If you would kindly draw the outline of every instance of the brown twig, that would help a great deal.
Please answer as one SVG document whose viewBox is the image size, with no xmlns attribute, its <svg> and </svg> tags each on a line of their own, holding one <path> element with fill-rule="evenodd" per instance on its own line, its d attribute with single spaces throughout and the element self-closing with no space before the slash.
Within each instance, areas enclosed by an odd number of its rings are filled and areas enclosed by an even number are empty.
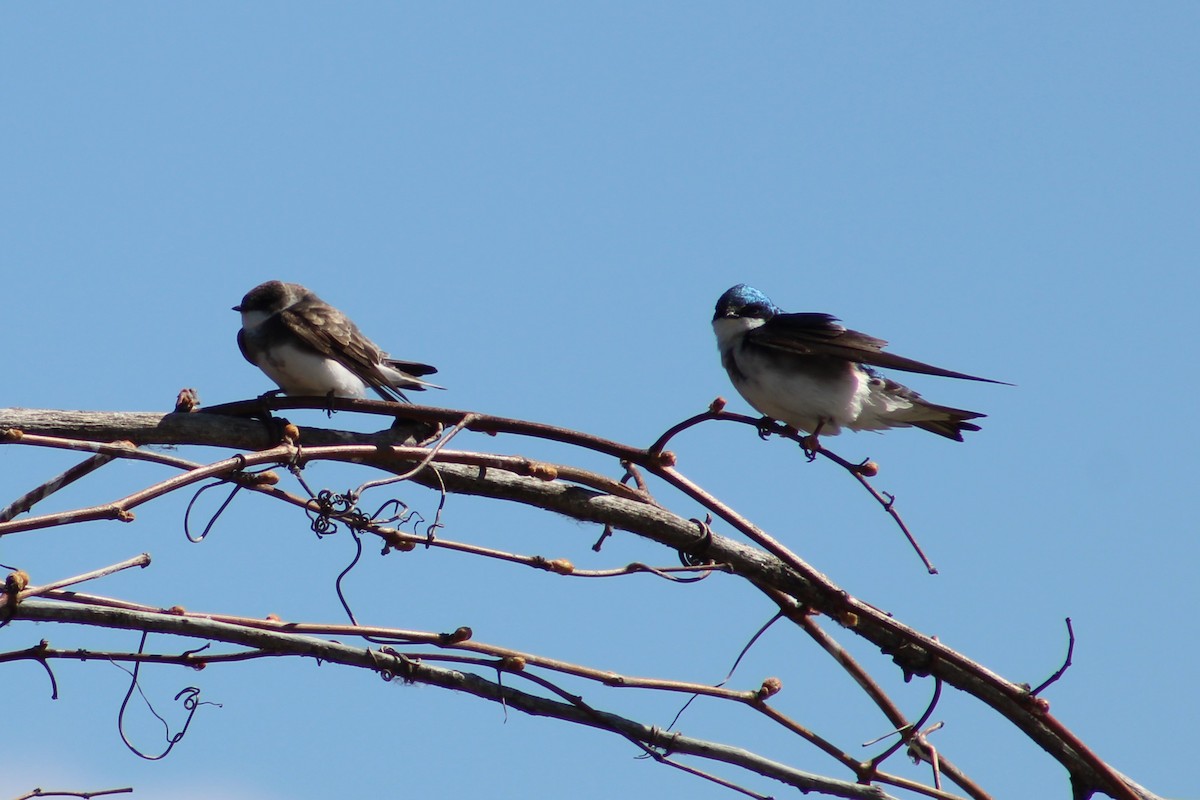
<svg viewBox="0 0 1200 800">
<path fill-rule="evenodd" d="M 51 797 L 73 797 L 87 799 L 109 795 L 134 792 L 132 787 L 89 791 L 53 790 L 44 790 L 40 788 L 36 788 L 30 792 L 13 799 L 15 800 L 30 800 L 34 798 Z"/>
<path fill-rule="evenodd" d="M 811 437 L 803 436 L 793 428 L 764 418 L 756 418 L 724 411 L 724 400 L 718 397 L 706 412 L 693 416 L 671 427 L 647 449 L 650 454 L 662 453 L 665 446 L 678 433 L 706 421 L 730 421 L 752 426 L 762 434 L 773 434 L 799 444 L 814 455 L 821 455 L 839 465 L 857 480 L 870 495 L 875 499 L 901 530 L 930 575 L 939 571 L 933 566 L 904 520 L 895 508 L 895 497 L 874 488 L 869 479 L 877 472 L 877 466 L 870 460 L 857 463 L 851 462 L 825 447 Z"/>
<path fill-rule="evenodd" d="M 112 460 L 115 456 L 98 454 L 90 457 L 68 469 L 18 498 L 0 511 L 0 523 L 6 522 L 29 510 L 37 503 L 75 481 L 89 474 Z"/>
<path fill-rule="evenodd" d="M 1061 666 L 1046 680 L 1034 689 L 1030 691 L 1030 695 L 1037 696 L 1046 688 L 1061 678 L 1066 671 L 1072 664 L 1073 654 L 1075 643 L 1075 636 L 1071 617 L 1065 619 L 1068 635 L 1068 649 L 1064 660 Z"/>
<path fill-rule="evenodd" d="M 662 730 L 590 707 L 585 711 L 573 703 L 553 700 L 523 692 L 460 669 L 446 669 L 399 654 L 364 649 L 295 633 L 247 627 L 200 616 L 133 611 L 119 608 L 32 600 L 17 607 L 16 612 L 21 619 L 70 622 L 88 625 L 164 633 L 222 641 L 282 655 L 302 656 L 384 672 L 411 681 L 460 691 L 530 713 L 585 725 L 637 740 L 649 747 L 729 764 L 781 781 L 802 791 L 817 791 L 839 797 L 881 800 L 891 797 L 878 788 L 814 775 L 762 757 L 740 748 Z M 700 687 L 717 695 L 737 693 Z M 554 685 L 542 678 L 535 678 L 541 686 Z M 678 690 L 695 691 L 695 685 Z M 556 685 L 555 691 L 571 697 Z M 667 681 L 661 689 L 675 683 Z"/>
<path fill-rule="evenodd" d="M 520 665 L 520 670 L 537 667 L 615 687 L 684 693 L 741 703 L 758 712 L 827 753 L 864 780 L 864 765 L 814 732 L 766 703 L 762 689 L 736 690 L 690 682 L 630 676 L 607 670 L 597 669 L 521 651 L 439 633 L 358 625 L 335 625 L 316 623 L 292 623 L 227 615 L 195 613 L 176 608 L 169 612 L 172 616 L 219 622 L 257 630 L 285 632 L 303 636 L 322 635 L 344 639 L 349 636 L 402 643 L 408 646 L 422 644 L 445 650 L 479 654 L 487 660 L 451 653 L 400 653 L 405 659 L 466 665 Z M 228 654 L 127 654 L 107 652 L 58 650 L 43 647 L 37 654 L 38 659 L 102 659 L 199 667 L 207 664 L 277 656 L 267 648 Z M 54 593 L 48 598 L 97 607 L 112 608 L 141 613 L 163 613 L 157 608 L 75 593 Z M 956 797 L 949 794 L 933 792 L 926 787 L 879 770 L 872 770 L 871 779 L 907 788 L 936 797 Z M 0 662 L 30 657 L 28 650 L 12 654 L 0 654 Z"/>
<path fill-rule="evenodd" d="M 102 568 L 69 578 L 62 579 L 38 586 L 32 586 L 18 592 L 16 597 L 18 603 L 28 598 L 47 594 L 65 587 L 92 580 L 134 567 L 144 568 L 152 562 L 149 553 L 143 553 L 137 556 L 107 567 Z M 0 609 L 9 603 L 9 596 L 0 596 Z"/>
<path fill-rule="evenodd" d="M 898 732 L 911 731 L 900 740 L 917 746 L 919 755 L 923 757 L 930 755 L 920 749 L 922 742 L 915 732 L 917 726 L 908 722 L 902 711 L 854 657 L 817 624 L 817 620 L 791 597 L 776 591 L 765 590 L 766 594 L 779 605 L 780 609 L 838 663 L 876 705 Z M 990 795 L 964 772 L 953 764 L 943 760 L 943 769 L 954 783 L 975 800 L 989 800 Z M 873 765 L 862 762 L 860 777 L 866 780 L 879 773 Z M 842 622 L 853 624 L 853 618 L 847 618 Z"/>
</svg>

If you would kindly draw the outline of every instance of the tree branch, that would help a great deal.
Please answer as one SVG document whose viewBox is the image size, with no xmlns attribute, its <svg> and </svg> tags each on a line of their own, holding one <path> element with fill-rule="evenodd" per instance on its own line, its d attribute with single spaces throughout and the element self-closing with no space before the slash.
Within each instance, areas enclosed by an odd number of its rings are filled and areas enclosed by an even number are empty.
<svg viewBox="0 0 1200 800">
<path fill-rule="evenodd" d="M 84 624 L 101 627 L 152 632 L 226 642 L 280 655 L 305 656 L 337 664 L 373 670 L 386 676 L 463 692 L 538 716 L 545 716 L 616 733 L 664 753 L 680 753 L 733 765 L 777 780 L 805 792 L 817 791 L 838 797 L 883 800 L 893 797 L 877 787 L 839 781 L 799 770 L 731 745 L 669 732 L 618 715 L 545 698 L 505 686 L 472 673 L 435 666 L 396 653 L 357 647 L 304 635 L 265 630 L 195 616 L 60 603 L 44 600 L 32 600 L 20 604 L 13 612 L 16 619 Z M 509 668 L 502 661 L 489 666 L 519 675 L 521 669 Z"/>
<path fill-rule="evenodd" d="M 649 494 L 565 465 L 542 465 L 521 457 L 459 452 L 398 445 L 412 438 L 397 428 L 369 435 L 302 427 L 300 434 L 304 459 L 328 458 L 361 462 L 397 475 L 425 459 L 429 465 L 413 474 L 412 481 L 434 489 L 522 503 L 644 536 L 678 551 L 718 562 L 769 595 L 783 594 L 801 607 L 821 612 L 875 645 L 908 675 L 931 676 L 978 698 L 1002 714 L 1067 769 L 1079 791 L 1100 790 L 1123 800 L 1148 796 L 1105 763 L 1050 713 L 1046 702 L 954 650 L 853 597 L 761 529 L 674 469 L 674 457 L 547 425 L 453 410 L 334 398 L 332 407 L 440 424 L 461 425 L 470 431 L 516 434 L 572 444 L 620 459 L 627 476 L 634 464 L 663 479 L 764 549 L 744 545 L 670 512 L 649 500 Z M 265 424 L 215 413 L 171 414 L 116 414 L 0 409 L 0 442 L 20 443 L 23 433 L 100 441 L 129 440 L 137 444 L 181 444 L 269 448 L 274 445 Z M 189 465 L 191 472 L 125 499 L 140 502 L 205 475 L 229 475 L 250 463 L 282 463 L 296 454 L 293 448 L 285 446 L 208 466 Z M 221 407 L 225 413 L 254 413 L 270 408 L 326 408 L 327 399 L 273 398 Z M 120 504 L 85 511 L 119 518 Z M 84 443 L 78 449 L 111 452 L 118 450 Z M 30 520 L 0 524 L 0 532 L 11 529 Z M 272 486 L 252 487 L 271 494 Z M 31 434 L 25 443 L 38 443 Z"/>
</svg>

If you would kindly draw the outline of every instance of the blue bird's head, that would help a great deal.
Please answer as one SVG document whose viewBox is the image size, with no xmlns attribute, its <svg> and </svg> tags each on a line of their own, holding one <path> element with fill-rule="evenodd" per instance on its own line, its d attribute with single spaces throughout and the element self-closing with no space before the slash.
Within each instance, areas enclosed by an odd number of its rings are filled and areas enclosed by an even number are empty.
<svg viewBox="0 0 1200 800">
<path fill-rule="evenodd" d="M 755 288 L 745 284 L 738 284 L 726 291 L 718 300 L 715 308 L 714 321 L 723 318 L 750 318 L 768 320 L 781 311 L 765 294 Z"/>
</svg>

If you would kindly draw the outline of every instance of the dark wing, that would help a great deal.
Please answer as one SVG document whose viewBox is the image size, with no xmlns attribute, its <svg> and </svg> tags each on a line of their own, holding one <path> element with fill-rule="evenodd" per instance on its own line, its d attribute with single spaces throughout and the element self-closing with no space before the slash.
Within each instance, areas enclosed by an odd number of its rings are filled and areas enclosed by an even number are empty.
<svg viewBox="0 0 1200 800">
<path fill-rule="evenodd" d="M 404 396 L 389 384 L 377 367 L 386 355 L 366 337 L 348 317 L 322 301 L 305 299 L 295 303 L 277 314 L 281 323 L 308 345 L 321 354 L 335 360 L 374 389 L 384 398 L 405 401 Z"/>
<path fill-rule="evenodd" d="M 244 329 L 239 329 L 237 333 L 237 343 L 240 351 L 245 359 L 252 364 L 257 365 L 255 361 L 251 357 L 248 350 L 246 342 L 246 334 Z"/>
<path fill-rule="evenodd" d="M 799 355 L 838 358 L 878 367 L 939 376 L 993 383 L 1003 382 L 948 370 L 883 351 L 887 341 L 844 328 L 832 315 L 817 313 L 775 314 L 763 325 L 747 332 L 747 340 L 762 346 Z"/>
<path fill-rule="evenodd" d="M 388 358 L 384 360 L 387 364 L 412 376 L 422 376 L 437 373 L 437 368 L 431 365 L 418 362 L 413 362 Z"/>
</svg>

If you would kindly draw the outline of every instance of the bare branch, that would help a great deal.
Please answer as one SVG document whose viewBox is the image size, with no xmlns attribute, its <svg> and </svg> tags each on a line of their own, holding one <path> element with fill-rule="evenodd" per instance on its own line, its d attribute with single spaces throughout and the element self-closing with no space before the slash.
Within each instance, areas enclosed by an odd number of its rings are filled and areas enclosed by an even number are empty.
<svg viewBox="0 0 1200 800">
<path fill-rule="evenodd" d="M 152 562 L 148 553 L 143 553 L 137 556 L 122 562 L 73 577 L 58 580 L 44 585 L 29 587 L 18 592 L 16 596 L 17 603 L 28 598 L 43 595 L 65 587 L 92 580 L 134 567 L 144 568 Z M 7 596 L 0 596 L 0 609 L 8 604 L 11 599 Z"/>
<path fill-rule="evenodd" d="M 474 495 L 526 504 L 651 539 L 678 551 L 701 554 L 784 604 L 825 614 L 890 656 L 907 676 L 932 676 L 991 705 L 1066 768 L 1082 794 L 1099 789 L 1119 799 L 1146 796 L 1095 754 L 1049 712 L 1048 704 L 1022 685 L 1001 678 L 978 663 L 848 594 L 779 541 L 676 470 L 672 454 L 637 448 L 552 426 L 461 411 L 404 405 L 404 416 L 425 422 L 464 426 L 467 431 L 531 436 L 571 444 L 613 457 L 629 478 L 635 466 L 667 482 L 759 546 L 751 547 L 697 526 L 653 502 L 638 474 L 639 489 L 565 465 L 545 465 L 518 457 L 409 446 L 394 429 L 374 435 L 302 428 L 303 458 L 358 461 L 394 474 L 410 473 L 412 481 L 439 491 Z M 0 441 L 43 445 L 169 462 L 169 457 L 149 457 L 134 448 L 64 439 L 42 442 L 33 437 L 78 436 L 103 440 L 127 439 L 140 444 L 205 444 L 231 447 L 248 440 L 268 449 L 207 465 L 171 464 L 187 472 L 104 506 L 0 524 L 0 533 L 91 519 L 125 519 L 133 506 L 209 477 L 252 482 L 243 469 L 254 464 L 283 463 L 297 454 L 291 445 L 275 447 L 267 425 L 220 414 L 87 415 L 82 412 L 34 412 L 0 409 Z M 331 407 L 394 417 L 399 409 L 389 402 L 288 398 L 273 398 L 217 408 L 224 413 L 258 413 L 267 408 Z M 250 488 L 309 507 L 308 502 L 270 486 L 254 483 Z M 899 730 L 904 730 L 903 714 L 876 699 Z M 412 544 L 412 539 L 393 530 L 394 542 Z M 945 770 L 945 757 L 926 749 Z M 915 734 L 909 744 L 920 751 L 921 741 Z M 852 672 L 864 689 L 871 685 Z"/>
<path fill-rule="evenodd" d="M 38 787 L 28 793 L 13 799 L 16 800 L 32 800 L 32 798 L 51 797 L 74 797 L 87 799 L 115 794 L 130 793 L 134 790 L 131 786 L 122 788 L 88 791 L 54 790 L 44 790 Z"/>
<path fill-rule="evenodd" d="M 884 800 L 891 797 L 880 788 L 836 780 L 802 771 L 733 746 L 664 731 L 620 716 L 530 694 L 468 672 L 439 667 L 398 654 L 355 647 L 298 634 L 263 630 L 197 617 L 35 600 L 19 605 L 14 612 L 20 619 L 65 622 L 170 634 L 228 642 L 282 655 L 305 656 L 329 662 L 373 670 L 389 677 L 460 691 L 538 716 L 546 716 L 619 734 L 665 753 L 685 754 L 732 765 L 775 779 L 803 791 L 816 791 L 839 797 Z"/>
<path fill-rule="evenodd" d="M 106 455 L 95 455 L 70 468 L 22 496 L 0 511 L 0 523 L 9 521 L 16 516 L 29 510 L 38 502 L 111 461 L 114 456 Z"/>
</svg>

